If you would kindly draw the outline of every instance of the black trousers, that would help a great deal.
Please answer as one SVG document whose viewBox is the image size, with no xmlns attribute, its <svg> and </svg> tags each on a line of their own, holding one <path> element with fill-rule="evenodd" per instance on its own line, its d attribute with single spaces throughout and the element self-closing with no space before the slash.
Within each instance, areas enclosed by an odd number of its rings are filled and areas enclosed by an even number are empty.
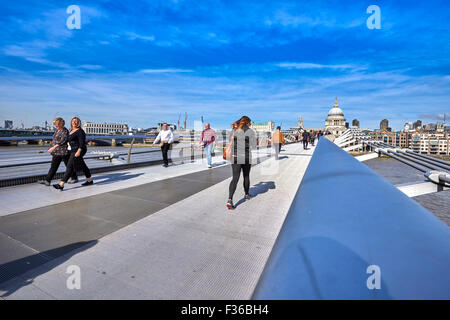
<svg viewBox="0 0 450 320">
<path fill-rule="evenodd" d="M 233 176 L 229 186 L 229 199 L 232 199 L 236 189 L 238 181 L 239 181 L 240 175 L 241 170 L 242 170 L 244 178 L 244 185 L 243 183 L 245 194 L 249 193 L 250 182 L 249 173 L 250 175 L 251 164 L 231 164 L 232 170 L 232 174 Z"/>
<path fill-rule="evenodd" d="M 50 169 L 47 176 L 45 180 L 49 182 L 51 182 L 51 181 L 55 175 L 59 167 L 61 162 L 63 161 L 67 170 L 68 163 L 70 156 L 70 154 L 63 156 L 52 156 L 52 160 Z M 76 171 L 73 171 L 71 177 L 73 180 L 77 180 L 77 176 Z"/>
<path fill-rule="evenodd" d="M 307 149 L 308 143 L 308 141 L 307 140 L 303 140 L 303 148 L 306 149 Z"/>
<path fill-rule="evenodd" d="M 170 148 L 170 144 L 168 143 L 164 143 L 161 148 L 162 152 L 163 160 L 165 165 L 168 165 L 169 161 L 168 156 L 168 152 Z"/>
<path fill-rule="evenodd" d="M 83 171 L 86 177 L 86 178 L 90 178 L 91 174 L 89 169 L 86 164 L 83 158 L 87 151 L 87 149 L 83 149 L 79 157 L 75 157 L 76 151 L 71 151 L 68 162 L 66 171 L 64 176 L 62 180 L 63 182 L 67 182 L 71 175 L 79 168 Z"/>
</svg>

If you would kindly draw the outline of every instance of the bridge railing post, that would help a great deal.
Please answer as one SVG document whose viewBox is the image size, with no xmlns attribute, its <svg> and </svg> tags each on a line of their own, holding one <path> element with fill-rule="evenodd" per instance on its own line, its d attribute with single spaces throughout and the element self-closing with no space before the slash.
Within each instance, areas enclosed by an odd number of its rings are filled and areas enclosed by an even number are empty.
<svg viewBox="0 0 450 320">
<path fill-rule="evenodd" d="M 133 138 L 130 144 L 130 146 L 128 152 L 127 163 L 130 163 L 131 153 L 131 152 L 133 145 L 134 141 L 135 143 L 135 138 Z"/>
</svg>

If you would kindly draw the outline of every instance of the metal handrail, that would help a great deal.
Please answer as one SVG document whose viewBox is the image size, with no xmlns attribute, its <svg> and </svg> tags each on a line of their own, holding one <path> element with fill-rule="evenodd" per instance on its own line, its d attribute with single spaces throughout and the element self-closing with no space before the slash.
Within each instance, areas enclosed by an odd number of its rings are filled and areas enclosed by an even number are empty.
<svg viewBox="0 0 450 320">
<path fill-rule="evenodd" d="M 153 138 L 157 136 L 155 135 L 151 135 L 145 136 L 147 135 L 86 135 L 86 140 L 103 139 L 130 139 L 130 140 L 134 138 L 139 139 L 144 139 Z M 33 140 L 52 140 L 52 136 L 12 136 L 10 137 L 0 137 L 0 141 L 12 141 Z"/>
<path fill-rule="evenodd" d="M 400 152 L 396 152 L 389 150 L 388 152 L 390 156 L 391 155 L 393 154 L 399 156 L 412 162 L 420 164 L 420 165 L 431 169 L 432 170 L 442 170 L 441 168 L 436 165 L 432 163 L 429 163 L 421 159 L 418 159 L 407 154 Z"/>
<path fill-rule="evenodd" d="M 373 148 L 377 148 L 378 152 L 402 162 L 423 172 L 427 172 L 427 168 L 434 170 L 442 170 L 449 171 L 450 167 L 450 163 L 442 160 L 424 156 L 418 153 L 408 150 L 404 150 L 397 148 L 385 143 L 376 141 L 372 141 L 370 142 L 366 142 L 366 144 Z"/>
<path fill-rule="evenodd" d="M 346 152 L 326 139 L 320 139 L 273 248 L 253 295 L 253 299 L 450 299 L 450 228 L 421 206 Z"/>
<path fill-rule="evenodd" d="M 413 154 L 421 157 L 427 159 L 431 160 L 435 162 L 438 162 L 447 166 L 449 166 L 450 164 L 450 162 L 435 158 L 425 155 L 409 150 L 405 150 L 405 152 L 409 154 Z"/>
<path fill-rule="evenodd" d="M 434 159 L 430 157 L 431 159 L 426 158 L 422 157 L 418 154 L 413 152 L 408 152 L 401 150 L 397 150 L 397 153 L 400 153 L 399 152 L 414 158 L 421 161 L 432 164 L 448 171 L 450 170 L 450 164 L 446 164 L 439 161 L 434 161 Z"/>
<path fill-rule="evenodd" d="M 157 152 L 162 152 L 158 147 L 154 147 L 154 149 L 145 151 L 125 152 L 119 153 L 121 152 L 105 152 L 105 154 L 100 154 L 96 155 L 92 153 L 83 157 L 86 160 L 90 159 L 94 159 L 109 158 L 105 160 L 110 160 L 117 157 L 122 156 L 127 156 L 128 154 L 133 155 L 143 154 Z M 48 164 L 52 162 L 51 158 L 47 160 L 38 161 L 24 162 L 4 164 L 0 164 L 0 169 L 4 168 L 15 167 L 35 165 L 44 164 Z M 173 147 L 173 150 L 186 149 L 191 149 L 197 145 L 192 145 L 190 146 Z M 266 148 L 266 146 L 258 146 L 257 149 Z M 150 148 L 153 146 L 149 145 L 148 147 Z"/>
<path fill-rule="evenodd" d="M 139 167 L 156 165 L 164 163 L 162 159 L 157 159 L 157 160 L 130 162 L 106 166 L 95 167 L 90 170 L 92 174 L 96 173 L 107 172 L 132 168 Z M 7 178 L 0 179 L 0 188 L 5 187 L 13 186 L 23 184 L 33 183 L 46 177 L 46 174 L 41 173 L 39 174 L 34 174 L 22 176 Z M 199 154 L 190 153 L 191 155 L 179 157 L 171 157 L 168 162 L 191 160 L 204 158 L 206 155 L 203 148 Z M 261 156 L 256 159 L 257 163 L 259 163 L 264 160 L 274 155 L 270 152 L 265 156 Z M 269 146 L 257 146 L 256 149 L 258 151 L 271 148 L 270 144 Z M 63 173 L 60 172 L 55 175 L 54 179 L 62 178 Z M 161 151 L 157 149 L 150 152 L 158 151 L 161 152 Z M 29 163 L 32 164 L 39 164 L 37 163 Z"/>
<path fill-rule="evenodd" d="M 19 163 L 3 164 L 5 165 L 0 164 L 0 168 L 2 168 L 24 166 L 43 164 L 51 163 L 53 161 L 51 159 L 39 161 L 32 162 L 23 162 Z M 104 154 L 92 155 L 87 155 L 83 157 L 85 160 L 90 159 L 98 159 L 108 157 L 112 158 L 111 159 L 115 157 L 128 155 L 128 153 L 124 152 L 123 153 L 105 152 Z M 156 147 L 155 148 L 154 150 L 141 151 L 131 152 L 132 155 L 149 153 L 156 152 L 161 152 L 161 150 Z M 149 149 L 153 146 L 149 145 Z M 180 149 L 178 148 L 173 148 L 176 149 Z M 113 156 L 110 155 L 112 154 Z"/>
</svg>

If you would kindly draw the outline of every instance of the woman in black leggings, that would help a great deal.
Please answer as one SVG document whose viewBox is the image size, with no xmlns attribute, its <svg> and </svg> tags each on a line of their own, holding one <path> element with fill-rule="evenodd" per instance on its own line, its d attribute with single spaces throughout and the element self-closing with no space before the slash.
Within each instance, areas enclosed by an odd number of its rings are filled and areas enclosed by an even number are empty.
<svg viewBox="0 0 450 320">
<path fill-rule="evenodd" d="M 84 131 L 81 127 L 81 121 L 78 117 L 74 117 L 71 121 L 71 130 L 69 134 L 68 140 L 70 148 L 70 155 L 67 166 L 66 171 L 63 178 L 59 184 L 54 184 L 53 187 L 62 191 L 64 189 L 64 185 L 76 169 L 77 166 L 80 166 L 84 173 L 87 179 L 88 180 L 81 185 L 86 186 L 93 184 L 90 171 L 85 162 L 83 158 L 87 151 L 86 140 L 86 136 Z"/>
<path fill-rule="evenodd" d="M 251 121 L 247 116 L 244 116 L 234 124 L 232 128 L 236 128 L 233 133 L 232 140 L 231 164 L 233 177 L 229 187 L 229 197 L 226 205 L 229 210 L 234 209 L 233 200 L 232 201 L 240 176 L 241 169 L 243 173 L 244 183 L 243 183 L 245 194 L 244 200 L 249 200 L 251 197 L 249 193 L 250 183 L 250 178 L 249 178 L 252 160 L 252 149 L 256 148 L 256 135 L 254 131 L 249 128 Z"/>
</svg>

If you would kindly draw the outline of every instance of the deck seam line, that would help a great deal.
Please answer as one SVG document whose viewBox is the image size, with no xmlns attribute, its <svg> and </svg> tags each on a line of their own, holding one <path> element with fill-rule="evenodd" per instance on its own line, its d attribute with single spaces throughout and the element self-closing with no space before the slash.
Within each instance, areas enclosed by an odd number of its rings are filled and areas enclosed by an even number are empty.
<svg viewBox="0 0 450 320">
<path fill-rule="evenodd" d="M 41 254 L 42 256 L 48 257 L 47 256 L 42 254 L 41 253 L 41 252 L 31 247 L 19 240 L 13 237 L 12 236 L 1 231 L 0 230 L 0 234 L 1 234 L 16 242 L 22 246 L 32 251 L 36 254 Z"/>
</svg>

